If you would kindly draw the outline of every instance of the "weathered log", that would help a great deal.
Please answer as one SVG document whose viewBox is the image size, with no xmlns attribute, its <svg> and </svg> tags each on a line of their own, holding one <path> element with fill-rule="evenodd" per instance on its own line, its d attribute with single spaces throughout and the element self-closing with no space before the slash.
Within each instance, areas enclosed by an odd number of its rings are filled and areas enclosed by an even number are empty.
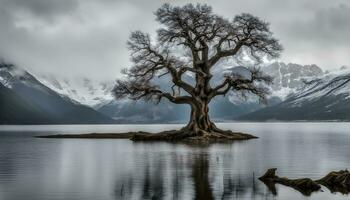
<svg viewBox="0 0 350 200">
<path fill-rule="evenodd" d="M 350 193 L 350 172 L 346 169 L 347 170 L 333 171 L 329 173 L 324 177 L 318 180 L 316 180 L 316 182 L 323 185 L 328 188 L 331 192 L 340 192 L 344 194 L 346 194 Z"/>
<path fill-rule="evenodd" d="M 277 168 L 270 168 L 272 169 L 268 169 L 266 173 L 262 176 L 259 179 L 263 182 L 269 187 L 267 188 L 273 188 L 272 185 L 277 183 L 294 188 L 300 192 L 304 195 L 309 196 L 312 192 L 317 191 L 321 189 L 321 186 L 317 183 L 309 178 L 291 179 L 289 179 L 285 177 L 277 177 L 276 172 Z M 274 191 L 271 192 L 275 193 Z"/>
<path fill-rule="evenodd" d="M 278 177 L 275 175 L 277 168 L 271 168 L 267 170 L 263 176 L 259 177 L 260 180 L 274 179 Z"/>
</svg>

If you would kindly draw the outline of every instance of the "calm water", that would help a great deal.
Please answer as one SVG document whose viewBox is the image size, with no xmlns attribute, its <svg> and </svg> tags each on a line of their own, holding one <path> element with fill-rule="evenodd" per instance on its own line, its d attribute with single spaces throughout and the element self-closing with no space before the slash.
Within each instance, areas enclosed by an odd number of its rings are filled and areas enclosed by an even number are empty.
<svg viewBox="0 0 350 200">
<path fill-rule="evenodd" d="M 50 133 L 117 132 L 136 130 L 157 131 L 176 128 L 180 125 L 80 125 L 58 126 L 0 126 L 0 200 L 51 200 L 68 199 L 101 200 L 124 199 L 305 199 L 349 199 L 349 196 L 338 193 L 334 194 L 330 193 L 328 189 L 323 188 L 324 192 L 317 192 L 308 197 L 291 188 L 277 185 L 277 195 L 273 194 L 256 178 L 264 173 L 267 168 L 278 167 L 278 175 L 294 178 L 306 177 L 315 178 L 320 178 L 330 171 L 350 168 L 350 123 L 229 123 L 218 125 L 223 128 L 252 133 L 260 137 L 259 139 L 229 144 L 214 144 L 207 146 L 197 146 L 181 144 L 159 143 L 135 143 L 129 140 L 57 139 L 38 139 L 31 136 Z"/>
</svg>

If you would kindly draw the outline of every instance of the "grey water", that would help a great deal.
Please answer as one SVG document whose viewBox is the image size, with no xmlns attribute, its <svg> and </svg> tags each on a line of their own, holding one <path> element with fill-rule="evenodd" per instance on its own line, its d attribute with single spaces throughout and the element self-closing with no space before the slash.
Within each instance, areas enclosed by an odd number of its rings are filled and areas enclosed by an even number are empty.
<svg viewBox="0 0 350 200">
<path fill-rule="evenodd" d="M 179 144 L 160 142 L 147 143 L 143 142 L 134 142 L 124 139 L 41 139 L 32 137 L 36 135 L 66 133 L 115 132 L 120 132 L 141 130 L 154 132 L 169 129 L 178 128 L 182 125 L 72 125 L 28 126 L 0 126 L 0 200 L 73 200 L 77 199 L 92 200 L 147 199 L 291 199 L 315 199 L 319 200 L 338 199 L 349 199 L 349 195 L 338 193 L 332 193 L 324 186 L 321 191 L 306 196 L 293 189 L 280 185 L 276 185 L 276 191 L 272 192 L 261 182 L 257 178 L 269 168 L 278 167 L 278 175 L 293 178 L 309 177 L 315 179 L 320 178 L 333 170 L 345 169 L 350 167 L 350 123 L 221 123 L 218 127 L 254 134 L 260 138 L 252 140 L 239 142 L 201 145 Z"/>
</svg>

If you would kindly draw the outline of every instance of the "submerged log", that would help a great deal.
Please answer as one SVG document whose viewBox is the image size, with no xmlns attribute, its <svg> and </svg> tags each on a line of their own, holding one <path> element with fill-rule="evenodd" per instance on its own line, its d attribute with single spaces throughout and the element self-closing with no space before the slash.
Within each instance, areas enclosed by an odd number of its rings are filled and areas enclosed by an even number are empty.
<svg viewBox="0 0 350 200">
<path fill-rule="evenodd" d="M 342 170 L 338 171 L 333 171 L 328 174 L 324 177 L 318 180 L 316 180 L 316 182 L 323 185 L 328 188 L 331 192 L 340 192 L 344 194 L 349 194 L 350 192 L 350 172 L 347 170 Z"/>
<path fill-rule="evenodd" d="M 267 170 L 265 174 L 258 179 L 264 182 L 266 186 L 270 189 L 273 194 L 275 194 L 276 190 L 274 186 L 277 183 L 292 187 L 305 195 L 310 195 L 312 192 L 317 191 L 321 188 L 320 185 L 327 187 L 331 192 L 339 192 L 343 194 L 350 194 L 350 172 L 347 170 L 333 171 L 329 173 L 324 177 L 318 180 L 314 181 L 308 178 L 294 179 L 289 179 L 284 177 L 280 178 L 281 177 L 276 176 L 276 172 L 277 168 L 272 168 Z"/>
<path fill-rule="evenodd" d="M 266 173 L 262 176 L 259 179 L 263 182 L 269 187 L 267 188 L 274 188 L 274 184 L 278 183 L 287 186 L 291 187 L 297 190 L 303 194 L 304 195 L 309 196 L 312 192 L 317 191 L 321 189 L 320 185 L 314 181 L 308 178 L 293 179 L 289 179 L 285 177 L 277 177 L 276 172 L 277 168 L 271 168 L 273 169 L 268 169 Z M 276 192 L 275 188 L 272 192 L 272 193 L 276 194 Z"/>
</svg>

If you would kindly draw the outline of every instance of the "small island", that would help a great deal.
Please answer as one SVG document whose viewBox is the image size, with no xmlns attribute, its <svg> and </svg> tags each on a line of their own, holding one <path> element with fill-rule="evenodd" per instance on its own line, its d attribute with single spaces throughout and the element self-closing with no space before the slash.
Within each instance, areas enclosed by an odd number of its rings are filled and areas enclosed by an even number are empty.
<svg viewBox="0 0 350 200">
<path fill-rule="evenodd" d="M 166 131 L 158 133 L 152 133 L 139 131 L 139 132 L 115 133 L 99 133 L 77 134 L 64 134 L 46 135 L 34 136 L 37 138 L 68 138 L 75 139 L 73 138 L 88 139 L 129 139 L 135 141 L 177 141 L 208 142 L 221 142 L 237 140 L 244 140 L 257 138 L 257 137 L 249 134 L 239 133 L 235 133 L 228 130 L 226 136 L 220 136 L 219 134 L 215 135 L 211 134 L 212 135 L 195 136 L 197 135 L 190 136 L 191 133 L 188 133 L 187 137 L 183 137 L 183 134 L 178 134 L 178 130 L 169 130 L 171 131 Z"/>
</svg>

